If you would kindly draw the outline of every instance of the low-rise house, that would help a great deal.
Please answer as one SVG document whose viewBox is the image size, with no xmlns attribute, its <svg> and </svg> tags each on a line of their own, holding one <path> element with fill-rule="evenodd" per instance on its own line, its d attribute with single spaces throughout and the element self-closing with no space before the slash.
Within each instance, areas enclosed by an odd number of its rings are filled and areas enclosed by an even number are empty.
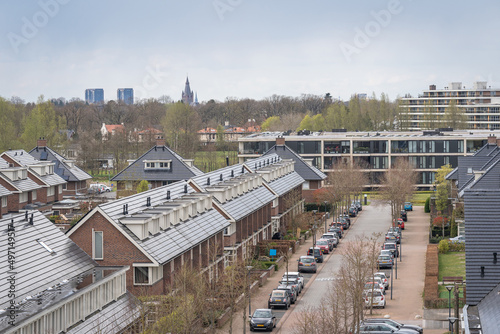
<svg viewBox="0 0 500 334">
<path fill-rule="evenodd" d="M 5 250 L 0 253 L 0 278 L 5 284 L 0 284 L 0 332 L 17 334 L 28 333 L 125 333 L 141 315 L 136 299 L 127 292 L 125 278 L 128 267 L 99 267 L 91 258 L 38 211 L 33 211 L 0 220 L 3 231 L 0 235 L 0 242 Z"/>
<path fill-rule="evenodd" d="M 224 267 L 223 240 L 223 232 L 230 225 L 217 203 L 213 203 L 212 198 L 209 194 L 197 194 L 184 180 L 170 185 L 157 188 L 97 206 L 68 231 L 67 235 L 98 263 L 102 265 L 125 265 L 130 267 L 126 279 L 128 289 L 134 294 L 143 295 L 157 295 L 165 293 L 169 284 L 173 282 L 175 272 L 179 272 L 183 265 L 188 264 L 192 267 L 207 270 L 213 275 L 217 275 Z"/>
<path fill-rule="evenodd" d="M 48 161 L 54 163 L 54 172 L 66 181 L 62 186 L 62 192 L 63 196 L 74 196 L 87 192 L 87 181 L 89 181 L 93 178 L 87 173 L 76 165 L 74 160 L 67 159 L 49 147 L 48 148 L 46 139 L 42 139 L 37 140 L 37 146 L 30 151 L 29 154 L 39 161 Z"/>
<path fill-rule="evenodd" d="M 48 161 L 41 161 L 36 159 L 25 151 L 23 150 L 9 150 L 0 154 L 0 158 L 6 161 L 10 166 L 22 168 L 27 168 L 27 177 L 39 186 L 37 190 L 31 194 L 31 201 L 44 204 L 48 204 L 56 202 L 62 199 L 62 194 L 63 188 L 66 184 L 65 180 L 55 173 L 55 163 Z"/>
<path fill-rule="evenodd" d="M 125 134 L 126 130 L 123 123 L 119 124 L 108 124 L 102 123 L 101 129 L 100 130 L 102 138 L 103 141 L 107 140 L 112 136 L 119 134 Z"/>
<path fill-rule="evenodd" d="M 4 186 L 0 185 L 0 219 L 3 218 L 1 217 L 7 213 L 8 213 L 8 198 L 11 194 L 12 196 L 12 191 L 10 191 L 6 188 Z"/>
<path fill-rule="evenodd" d="M 192 177 L 204 174 L 200 170 L 193 165 L 193 160 L 184 159 L 165 145 L 165 140 L 159 137 L 156 141 L 156 145 L 136 160 L 130 162 L 128 166 L 117 174 L 110 180 L 117 182 L 117 196 L 129 195 L 134 192 L 140 181 L 145 180 L 149 182 L 152 189 L 182 180 L 186 180 Z"/>
<path fill-rule="evenodd" d="M 263 156 L 274 154 L 276 154 L 283 159 L 292 159 L 295 163 L 294 169 L 305 181 L 302 186 L 302 195 L 306 202 L 314 202 L 314 191 L 323 187 L 324 181 L 327 177 L 324 173 L 312 165 L 312 159 L 303 158 L 291 149 L 285 144 L 285 138 L 281 136 L 276 138 L 276 144 L 263 154 Z"/>
</svg>

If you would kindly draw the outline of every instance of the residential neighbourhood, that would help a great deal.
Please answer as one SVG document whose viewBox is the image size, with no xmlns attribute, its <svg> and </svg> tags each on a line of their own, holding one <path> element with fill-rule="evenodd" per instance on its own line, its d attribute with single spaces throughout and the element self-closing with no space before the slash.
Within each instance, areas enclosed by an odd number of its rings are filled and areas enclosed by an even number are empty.
<svg viewBox="0 0 500 334">
<path fill-rule="evenodd" d="M 289 334 L 500 334 L 500 87 L 495 59 L 499 57 L 500 2 L 357 1 L 251 1 L 217 0 L 195 3 L 184 1 L 82 1 L 42 0 L 29 2 L 3 1 L 0 49 L 0 155 L 0 334 L 243 334 L 262 331 Z"/>
</svg>

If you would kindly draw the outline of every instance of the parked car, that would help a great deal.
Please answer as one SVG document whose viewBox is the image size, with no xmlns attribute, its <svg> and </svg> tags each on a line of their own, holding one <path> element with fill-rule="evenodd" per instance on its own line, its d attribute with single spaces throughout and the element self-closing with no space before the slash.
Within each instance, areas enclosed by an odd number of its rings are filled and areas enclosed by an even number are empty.
<svg viewBox="0 0 500 334">
<path fill-rule="evenodd" d="M 371 282 L 366 282 L 363 288 L 363 294 L 365 294 L 370 291 L 374 290 L 378 290 L 379 291 L 383 294 L 385 293 L 385 288 L 382 284 L 375 282 L 369 281 Z"/>
<path fill-rule="evenodd" d="M 281 280 L 280 282 L 279 280 L 280 285 L 289 285 L 293 287 L 297 292 L 297 295 L 301 293 L 302 289 L 302 286 L 299 279 L 297 277 L 293 278 L 292 277 L 288 277 L 285 275 L 284 275 Z"/>
<path fill-rule="evenodd" d="M 290 300 L 291 304 L 295 304 L 296 301 L 298 297 L 298 292 L 296 288 L 291 285 L 287 285 L 281 284 L 275 289 L 280 290 L 285 290 L 290 292 L 291 299 Z"/>
<path fill-rule="evenodd" d="M 385 293 L 386 287 L 384 282 L 382 278 L 379 277 L 374 275 L 374 277 L 372 278 L 370 278 L 370 282 L 371 282 L 378 284 L 383 290 L 384 295 Z"/>
<path fill-rule="evenodd" d="M 398 237 L 401 237 L 401 232 L 402 234 L 400 227 L 396 226 L 397 227 L 391 227 L 388 229 L 388 233 L 389 232 L 395 233 L 400 236 Z"/>
<path fill-rule="evenodd" d="M 304 272 L 311 272 L 316 273 L 317 271 L 317 263 L 314 257 L 312 256 L 302 256 L 297 260 L 298 262 L 298 269 L 297 269 L 299 273 Z"/>
<path fill-rule="evenodd" d="M 337 234 L 337 236 L 339 239 L 343 237 L 343 232 L 342 227 L 336 226 L 331 226 L 328 231 L 331 233 L 332 233 L 332 232 Z"/>
<path fill-rule="evenodd" d="M 368 333 L 366 334 L 371 334 L 375 333 L 380 334 L 387 334 L 385 333 L 392 334 L 392 333 L 399 334 L 415 334 L 415 331 L 411 330 L 403 329 L 399 329 L 391 325 L 383 323 L 368 323 L 362 322 L 359 329 L 360 329 L 359 333 L 363 334 Z"/>
<path fill-rule="evenodd" d="M 350 219 L 348 220 L 344 218 L 346 217 L 340 217 L 338 222 L 336 223 L 338 224 L 345 230 L 349 229 L 350 225 Z"/>
<path fill-rule="evenodd" d="M 276 318 L 271 309 L 256 309 L 250 319 L 250 331 L 260 330 L 271 331 L 276 327 L 276 322 L 277 322 Z"/>
<path fill-rule="evenodd" d="M 320 239 L 316 241 L 316 245 L 315 246 L 320 248 L 324 255 L 325 254 L 329 254 L 330 252 L 330 248 L 331 242 L 330 242 L 326 239 Z"/>
<path fill-rule="evenodd" d="M 393 259 L 392 257 L 383 255 L 379 255 L 378 259 L 377 260 L 377 265 L 379 269 L 384 268 L 392 268 L 393 264 Z"/>
<path fill-rule="evenodd" d="M 363 322 L 366 324 L 369 323 L 383 323 L 388 324 L 399 329 L 409 330 L 413 330 L 418 333 L 422 334 L 423 332 L 423 328 L 419 326 L 415 325 L 406 325 L 392 319 L 388 318 L 365 318 Z"/>
<path fill-rule="evenodd" d="M 340 215 L 339 217 L 339 221 L 343 219 L 345 219 L 347 221 L 349 225 L 351 224 L 351 220 L 349 216 L 350 215 Z"/>
<path fill-rule="evenodd" d="M 359 210 L 357 211 L 362 211 L 362 203 L 359 201 L 352 201 L 352 204 L 351 205 L 356 207 Z"/>
<path fill-rule="evenodd" d="M 352 217 L 356 217 L 357 215 L 357 211 L 355 207 L 350 207 L 348 211 L 349 216 Z"/>
<path fill-rule="evenodd" d="M 398 257 L 399 255 L 397 244 L 392 242 L 387 242 L 381 247 L 386 250 L 391 250 L 393 253 L 394 257 Z"/>
<path fill-rule="evenodd" d="M 95 184 L 90 184 L 88 192 L 97 193 L 99 194 L 105 192 L 111 192 L 112 189 L 104 184 L 97 183 Z"/>
<path fill-rule="evenodd" d="M 271 309 L 276 306 L 283 307 L 287 309 L 290 307 L 292 295 L 289 289 L 283 290 L 276 289 L 271 292 L 269 301 L 268 302 L 268 308 Z"/>
<path fill-rule="evenodd" d="M 317 247 L 310 247 L 307 254 L 309 256 L 314 256 L 315 259 L 317 263 L 323 263 L 323 255 L 321 249 Z"/>
<path fill-rule="evenodd" d="M 387 242 L 391 242 L 400 243 L 400 239 L 398 235 L 392 232 L 388 232 L 385 237 L 385 241 Z"/>
<path fill-rule="evenodd" d="M 405 224 L 402 218 L 398 218 L 397 222 L 397 226 L 401 228 L 401 230 L 404 230 L 405 228 Z"/>
<path fill-rule="evenodd" d="M 375 277 L 379 277 L 381 280 L 386 290 L 388 289 L 389 285 L 389 277 L 383 272 L 377 272 L 373 274 Z"/>
<path fill-rule="evenodd" d="M 407 211 L 413 211 L 413 207 L 411 202 L 405 202 L 404 205 L 404 210 Z"/>
<path fill-rule="evenodd" d="M 400 213 L 400 217 L 402 218 L 404 222 L 407 222 L 407 212 L 404 210 L 403 209 Z"/>
<path fill-rule="evenodd" d="M 330 241 L 332 246 L 332 249 L 329 250 L 333 250 L 333 248 L 336 248 L 338 244 L 338 234 L 335 232 L 330 232 L 323 234 L 321 237 L 321 239 L 326 239 Z"/>
<path fill-rule="evenodd" d="M 288 277 L 292 278 L 296 278 L 299 280 L 301 287 L 301 291 L 304 287 L 304 279 L 303 275 L 302 275 L 298 272 L 290 272 L 289 270 L 288 275 Z M 287 275 L 286 271 L 285 273 L 282 277 L 282 281 L 285 280 L 286 280 Z"/>
<path fill-rule="evenodd" d="M 390 250 L 385 250 L 383 249 L 381 250 L 379 255 L 387 256 L 391 256 L 389 257 L 394 258 L 394 253 Z"/>
<path fill-rule="evenodd" d="M 457 236 L 449 239 L 449 242 L 454 243 L 461 243 L 459 244 L 465 243 L 465 236 L 461 235 L 459 236 Z"/>
<path fill-rule="evenodd" d="M 386 299 L 383 294 L 380 290 L 376 290 L 372 291 L 368 291 L 364 297 L 365 301 L 365 308 L 369 308 L 371 304 L 374 307 L 385 308 L 386 304 Z"/>
</svg>

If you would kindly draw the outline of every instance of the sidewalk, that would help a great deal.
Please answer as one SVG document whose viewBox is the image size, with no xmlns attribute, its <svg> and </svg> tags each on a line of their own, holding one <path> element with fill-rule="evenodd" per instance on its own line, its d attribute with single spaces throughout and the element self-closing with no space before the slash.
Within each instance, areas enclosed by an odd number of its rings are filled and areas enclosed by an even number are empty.
<svg viewBox="0 0 500 334">
<path fill-rule="evenodd" d="M 279 285 L 279 282 L 281 278 L 286 271 L 286 265 L 282 265 L 277 272 L 276 271 L 272 277 L 269 277 L 264 285 L 251 295 L 251 304 L 252 310 L 259 308 L 268 308 L 267 304 L 270 292 Z M 289 260 L 289 271 L 297 271 L 297 267 L 296 263 L 300 256 L 306 255 L 307 251 L 313 244 L 312 234 L 305 242 L 297 248 L 296 252 L 292 254 Z M 233 318 L 232 333 L 243 333 L 243 309 L 239 309 L 234 315 Z M 230 322 L 228 321 L 222 328 L 217 330 L 217 333 L 229 333 Z M 318 238 L 322 235 L 324 228 L 318 228 L 317 233 Z M 333 222 L 333 218 L 327 220 L 328 227 Z M 246 323 L 246 332 L 249 332 L 249 327 Z M 355 219 L 351 218 L 351 222 L 354 223 Z M 291 312 L 288 310 L 287 314 Z M 248 320 L 248 314 L 247 316 L 247 322 Z"/>
</svg>

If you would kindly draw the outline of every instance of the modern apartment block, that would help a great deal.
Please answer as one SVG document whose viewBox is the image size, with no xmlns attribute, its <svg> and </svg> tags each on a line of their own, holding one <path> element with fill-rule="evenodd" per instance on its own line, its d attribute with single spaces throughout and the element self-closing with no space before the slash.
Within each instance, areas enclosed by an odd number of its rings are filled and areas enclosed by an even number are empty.
<svg viewBox="0 0 500 334">
<path fill-rule="evenodd" d="M 487 84 L 487 82 L 482 81 L 473 83 L 472 87 L 467 88 L 460 82 L 453 82 L 443 89 L 436 89 L 436 85 L 430 85 L 428 90 L 424 90 L 418 97 L 407 95 L 403 98 L 400 107 L 401 116 L 400 124 L 401 128 L 407 130 L 422 130 L 442 127 L 446 126 L 446 112 L 452 100 L 454 101 L 457 108 L 466 123 L 464 128 L 471 129 L 489 129 L 491 130 L 500 129 L 500 88 L 493 88 Z"/>
<path fill-rule="evenodd" d="M 499 136 L 500 131 L 461 130 L 457 131 L 382 132 L 332 132 L 314 133 L 307 135 L 292 135 L 283 137 L 285 141 L 286 146 L 326 174 L 333 171 L 333 166 L 340 160 L 347 162 L 356 162 L 362 164 L 369 180 L 367 187 L 377 186 L 380 182 L 382 176 L 398 158 L 409 159 L 414 165 L 419 175 L 418 188 L 428 189 L 433 187 L 435 171 L 445 164 L 449 164 L 454 168 L 456 167 L 460 156 L 471 155 L 487 143 L 488 136 L 492 135 Z M 269 151 L 276 143 L 276 139 L 280 137 L 283 133 L 262 133 L 245 137 L 239 139 L 239 159 L 241 163 L 248 159 L 257 157 Z"/>
<path fill-rule="evenodd" d="M 103 104 L 104 102 L 104 90 L 101 88 L 97 88 L 95 89 L 86 89 L 85 92 L 85 102 L 88 104 Z"/>
<path fill-rule="evenodd" d="M 128 105 L 129 105 L 133 104 L 134 100 L 134 95 L 133 88 L 121 88 L 117 89 L 117 101 L 122 102 Z"/>
</svg>

